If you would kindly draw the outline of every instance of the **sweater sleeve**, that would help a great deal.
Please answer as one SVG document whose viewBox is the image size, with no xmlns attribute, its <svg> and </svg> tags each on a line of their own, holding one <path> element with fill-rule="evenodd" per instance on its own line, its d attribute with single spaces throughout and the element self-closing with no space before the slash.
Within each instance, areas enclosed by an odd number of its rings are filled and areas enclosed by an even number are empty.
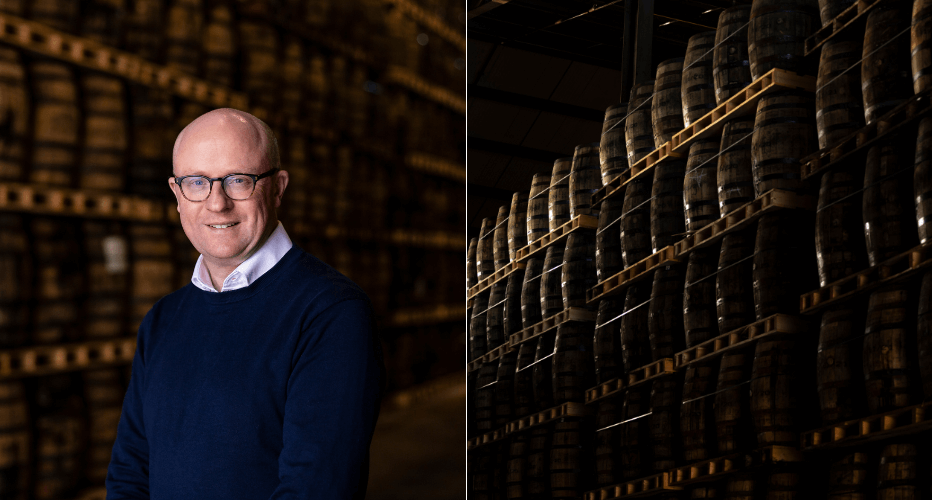
<svg viewBox="0 0 932 500">
<path fill-rule="evenodd" d="M 143 388 L 145 384 L 145 367 L 143 354 L 145 333 L 148 329 L 148 322 L 151 318 L 147 317 L 141 326 L 137 339 L 137 347 L 132 365 L 132 372 L 127 391 L 124 397 L 122 412 L 118 426 L 117 436 L 113 449 L 106 480 L 107 500 L 138 499 L 149 499 L 149 448 L 143 421 Z"/>
<path fill-rule="evenodd" d="M 371 311 L 367 300 L 352 299 L 333 304 L 315 317 L 299 339 L 293 359 L 293 370 L 288 380 L 283 429 L 283 447 L 279 459 L 279 484 L 269 500 L 328 499 L 364 498 L 368 475 L 369 447 L 378 413 L 383 366 L 379 341 L 373 330 Z"/>
</svg>

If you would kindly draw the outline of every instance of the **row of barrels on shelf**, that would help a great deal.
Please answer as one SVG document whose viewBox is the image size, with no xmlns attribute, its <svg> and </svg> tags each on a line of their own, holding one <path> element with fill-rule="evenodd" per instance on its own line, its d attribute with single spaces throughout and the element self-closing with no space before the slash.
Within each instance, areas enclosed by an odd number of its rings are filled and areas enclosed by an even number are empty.
<svg viewBox="0 0 932 500">
<path fill-rule="evenodd" d="M 71 497 L 80 489 L 90 486 L 103 487 L 120 416 L 129 368 L 96 370 L 79 373 L 0 382 L 0 453 L 0 497 L 9 500 L 55 500 Z"/>
</svg>

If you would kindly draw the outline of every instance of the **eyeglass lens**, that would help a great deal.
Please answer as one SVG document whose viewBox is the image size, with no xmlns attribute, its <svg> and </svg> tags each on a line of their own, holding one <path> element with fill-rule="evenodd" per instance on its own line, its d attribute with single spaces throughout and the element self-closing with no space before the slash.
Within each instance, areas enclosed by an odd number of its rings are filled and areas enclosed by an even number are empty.
<svg viewBox="0 0 932 500">
<path fill-rule="evenodd" d="M 255 183 L 251 177 L 244 175 L 232 175 L 223 179 L 222 184 L 223 189 L 227 196 L 235 200 L 240 200 L 248 198 L 253 192 Z M 211 181 L 206 177 L 187 177 L 181 181 L 181 187 L 184 195 L 191 201 L 203 201 L 209 196 L 211 189 Z"/>
</svg>

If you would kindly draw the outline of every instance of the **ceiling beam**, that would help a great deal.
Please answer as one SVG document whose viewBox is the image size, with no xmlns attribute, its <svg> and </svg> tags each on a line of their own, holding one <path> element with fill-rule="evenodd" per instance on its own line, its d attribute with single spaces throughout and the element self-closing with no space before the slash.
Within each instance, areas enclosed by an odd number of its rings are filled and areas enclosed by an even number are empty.
<svg viewBox="0 0 932 500">
<path fill-rule="evenodd" d="M 507 156 L 511 156 L 535 160 L 545 162 L 552 162 L 562 157 L 571 157 L 574 152 L 564 153 L 552 152 L 524 146 L 512 144 L 486 139 L 469 136 L 467 138 L 467 149 L 471 149 L 489 152 Z"/>
<path fill-rule="evenodd" d="M 474 8 L 467 11 L 467 20 L 471 19 L 475 17 L 483 14 L 502 5 L 510 2 L 512 0 L 489 0 L 484 3 Z"/>
<path fill-rule="evenodd" d="M 603 122 L 605 111 L 553 101 L 477 85 L 467 85 L 467 99 L 476 98 L 523 107 L 596 122 Z"/>
</svg>

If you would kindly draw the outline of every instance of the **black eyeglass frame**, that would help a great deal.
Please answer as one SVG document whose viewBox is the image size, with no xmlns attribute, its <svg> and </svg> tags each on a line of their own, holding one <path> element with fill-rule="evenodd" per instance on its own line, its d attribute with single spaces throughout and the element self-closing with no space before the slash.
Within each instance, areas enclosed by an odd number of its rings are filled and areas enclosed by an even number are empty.
<svg viewBox="0 0 932 500">
<path fill-rule="evenodd" d="M 221 187 L 227 197 L 235 201 L 242 201 L 248 199 L 254 192 L 258 181 L 264 178 L 271 176 L 280 171 L 280 168 L 273 168 L 266 172 L 261 174 L 232 173 L 221 177 L 215 178 L 211 178 L 201 175 L 190 175 L 178 177 L 174 177 L 174 181 L 178 186 L 186 200 L 196 203 L 206 201 L 210 196 L 212 192 L 212 186 L 215 181 L 221 181 Z M 236 199 L 229 196 L 226 192 L 224 186 L 224 182 L 226 178 L 239 175 L 246 176 L 252 178 L 253 182 L 253 190 L 247 197 L 240 199 Z M 207 179 L 209 182 L 208 195 L 202 200 L 190 200 L 184 192 L 182 185 L 182 181 L 187 178 L 195 178 L 195 177 Z"/>
</svg>

